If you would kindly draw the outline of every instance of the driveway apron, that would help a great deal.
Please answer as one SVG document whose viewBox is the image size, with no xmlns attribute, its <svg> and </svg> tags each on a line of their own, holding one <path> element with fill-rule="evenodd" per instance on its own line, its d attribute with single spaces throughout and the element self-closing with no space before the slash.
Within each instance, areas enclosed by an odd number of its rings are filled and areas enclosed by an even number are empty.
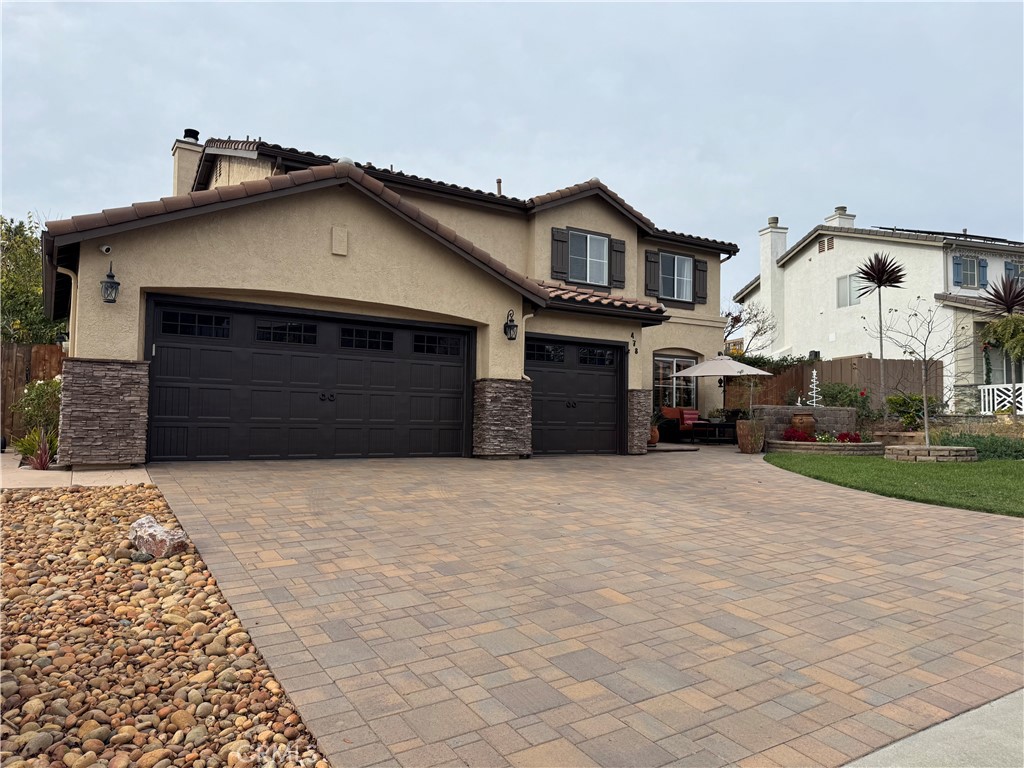
<svg viewBox="0 0 1024 768">
<path fill-rule="evenodd" d="M 727 447 L 635 457 L 568 457 L 505 462 L 439 459 L 156 464 L 148 469 L 333 765 L 640 766 L 837 766 L 1024 686 L 1022 667 L 1022 520 L 888 499 L 795 476 Z"/>
</svg>

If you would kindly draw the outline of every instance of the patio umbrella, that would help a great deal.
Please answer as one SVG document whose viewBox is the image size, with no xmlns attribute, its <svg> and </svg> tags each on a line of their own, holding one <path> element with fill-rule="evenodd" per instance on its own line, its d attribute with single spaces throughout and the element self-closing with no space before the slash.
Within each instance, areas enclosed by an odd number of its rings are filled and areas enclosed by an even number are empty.
<svg viewBox="0 0 1024 768">
<path fill-rule="evenodd" d="M 671 375 L 671 377 L 712 377 L 721 378 L 733 376 L 771 376 L 771 373 L 742 363 L 727 355 L 720 355 Z M 750 411 L 752 416 L 753 382 L 750 386 Z"/>
</svg>

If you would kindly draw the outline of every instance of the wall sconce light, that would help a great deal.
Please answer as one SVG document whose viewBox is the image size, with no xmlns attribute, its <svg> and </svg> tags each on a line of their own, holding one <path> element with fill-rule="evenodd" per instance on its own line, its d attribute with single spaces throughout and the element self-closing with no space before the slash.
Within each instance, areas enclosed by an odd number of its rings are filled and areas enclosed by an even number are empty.
<svg viewBox="0 0 1024 768">
<path fill-rule="evenodd" d="M 506 321 L 503 326 L 504 334 L 509 341 L 515 341 L 518 333 L 518 326 L 514 319 L 514 310 L 509 309 Z"/>
<path fill-rule="evenodd" d="M 120 284 L 115 278 L 112 268 L 112 260 L 109 269 L 105 279 L 100 281 L 102 299 L 104 303 L 116 303 L 119 291 Z"/>
<path fill-rule="evenodd" d="M 723 388 L 724 390 L 724 378 L 719 378 L 717 384 L 719 388 Z"/>
</svg>

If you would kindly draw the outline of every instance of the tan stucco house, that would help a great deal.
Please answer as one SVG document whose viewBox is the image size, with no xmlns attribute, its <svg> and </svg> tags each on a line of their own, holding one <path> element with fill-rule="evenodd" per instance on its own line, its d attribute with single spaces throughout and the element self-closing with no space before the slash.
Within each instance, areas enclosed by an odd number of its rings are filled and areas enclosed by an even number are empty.
<svg viewBox="0 0 1024 768">
<path fill-rule="evenodd" d="M 431 456 L 513 457 L 574 453 L 643 453 L 654 403 L 714 409 L 722 398 L 714 382 L 698 385 L 669 375 L 721 350 L 723 322 L 719 315 L 720 267 L 739 249 L 731 243 L 660 229 L 597 179 L 525 200 L 256 141 L 210 139 L 201 145 L 194 130 L 174 143 L 174 196 L 48 223 L 43 237 L 44 297 L 50 316 L 69 319 L 70 357 L 65 361 L 59 461 L 69 465 L 212 459 Z M 104 301 L 100 285 L 110 272 L 120 286 L 115 303 Z"/>
</svg>

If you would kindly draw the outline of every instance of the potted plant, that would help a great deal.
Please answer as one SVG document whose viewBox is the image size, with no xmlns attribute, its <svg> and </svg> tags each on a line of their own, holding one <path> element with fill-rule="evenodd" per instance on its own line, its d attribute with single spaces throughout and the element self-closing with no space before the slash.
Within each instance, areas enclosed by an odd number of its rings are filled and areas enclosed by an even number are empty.
<svg viewBox="0 0 1024 768">
<path fill-rule="evenodd" d="M 759 453 L 763 449 L 766 431 L 764 422 L 757 419 L 741 419 L 736 422 L 737 444 L 740 452 L 747 454 Z"/>
<path fill-rule="evenodd" d="M 726 420 L 728 413 L 724 408 L 715 408 L 710 411 L 708 415 L 709 421 L 713 423 L 720 423 Z"/>
<path fill-rule="evenodd" d="M 659 425 L 666 421 L 666 417 L 662 414 L 659 408 L 655 408 L 652 412 L 650 419 L 650 431 L 648 445 L 650 447 L 656 446 L 660 439 Z"/>
</svg>

